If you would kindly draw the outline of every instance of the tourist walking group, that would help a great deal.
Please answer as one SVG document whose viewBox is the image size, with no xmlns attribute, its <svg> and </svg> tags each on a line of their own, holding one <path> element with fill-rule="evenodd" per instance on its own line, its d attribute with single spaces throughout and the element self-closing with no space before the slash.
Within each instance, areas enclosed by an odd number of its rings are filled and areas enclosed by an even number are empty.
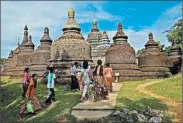
<svg viewBox="0 0 183 123">
<path fill-rule="evenodd" d="M 79 91 L 81 92 L 81 96 L 80 101 L 85 101 L 93 99 L 93 101 L 103 100 L 107 100 L 108 93 L 113 91 L 112 87 L 112 83 L 114 79 L 113 71 L 109 64 L 107 62 L 104 67 L 103 65 L 102 67 L 102 62 L 103 61 L 99 60 L 97 62 L 97 66 L 92 70 L 90 66 L 87 61 L 83 61 L 83 63 L 74 62 L 71 66 L 71 83 L 70 87 L 71 91 Z M 23 118 L 23 115 L 27 112 L 34 114 L 41 109 L 41 106 L 39 100 L 37 99 L 35 91 L 36 89 L 38 79 L 38 75 L 33 73 L 31 78 L 29 72 L 30 72 L 29 68 L 25 68 L 24 73 L 23 90 L 22 97 L 26 99 L 25 100 L 22 106 L 19 115 L 19 119 Z M 43 73 L 42 78 L 42 82 L 47 83 L 48 95 L 48 96 L 44 103 L 46 105 L 50 105 L 51 103 L 56 101 L 54 87 L 55 87 L 56 77 L 53 67 L 47 67 L 46 71 Z M 90 85 L 92 85 L 91 89 L 93 93 L 89 94 Z"/>
</svg>

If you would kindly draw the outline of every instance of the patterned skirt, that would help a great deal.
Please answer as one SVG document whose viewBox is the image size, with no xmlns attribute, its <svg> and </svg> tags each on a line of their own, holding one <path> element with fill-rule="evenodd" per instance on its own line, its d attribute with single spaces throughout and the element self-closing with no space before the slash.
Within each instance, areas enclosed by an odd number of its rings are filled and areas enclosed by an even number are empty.
<svg viewBox="0 0 183 123">
<path fill-rule="evenodd" d="M 31 98 L 31 102 L 33 106 L 35 112 L 36 111 L 42 108 L 41 107 L 41 106 L 39 101 L 36 96 L 34 96 Z M 27 101 L 27 97 L 21 108 L 20 113 L 22 114 L 26 113 L 27 107 L 26 107 L 28 99 Z"/>
<path fill-rule="evenodd" d="M 98 76 L 93 79 L 95 79 L 94 92 L 94 98 L 97 102 L 97 100 L 101 100 L 106 99 L 106 97 L 108 94 L 108 92 L 105 88 L 103 80 L 103 77 Z"/>
</svg>

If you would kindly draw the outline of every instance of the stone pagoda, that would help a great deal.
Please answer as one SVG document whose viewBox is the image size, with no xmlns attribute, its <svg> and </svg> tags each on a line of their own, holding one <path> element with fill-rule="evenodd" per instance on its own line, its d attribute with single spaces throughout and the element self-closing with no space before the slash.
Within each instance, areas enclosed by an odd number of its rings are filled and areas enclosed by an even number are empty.
<svg viewBox="0 0 183 123">
<path fill-rule="evenodd" d="M 50 52 L 52 41 L 49 35 L 49 29 L 46 27 L 44 30 L 44 34 L 41 40 L 40 41 L 41 44 L 38 47 L 31 55 L 31 73 L 37 73 L 40 77 L 46 69 L 47 65 L 48 66 L 50 58 Z"/>
<path fill-rule="evenodd" d="M 80 32 L 81 30 L 78 24 L 76 23 L 75 18 L 75 13 L 73 9 L 71 7 L 68 12 L 68 20 L 66 24 L 64 26 L 62 30 L 63 31 L 63 35 L 53 42 L 51 48 L 51 52 L 50 67 L 54 67 L 55 68 L 55 72 L 58 79 L 56 80 L 60 83 L 71 82 L 70 75 L 70 71 L 71 63 L 76 62 L 83 62 L 84 60 L 91 61 L 90 50 L 90 46 L 88 42 L 84 40 L 84 38 Z"/>
<path fill-rule="evenodd" d="M 130 45 L 127 41 L 128 38 L 123 31 L 122 26 L 122 24 L 118 24 L 118 27 L 116 35 L 113 38 L 114 41 L 113 42 L 112 46 L 107 50 L 106 55 L 106 62 L 110 64 L 110 65 L 113 69 L 115 74 L 119 74 L 119 81 L 130 80 L 135 80 L 142 79 L 143 76 L 142 73 L 136 63 L 136 61 L 135 50 Z"/>
<path fill-rule="evenodd" d="M 94 64 L 96 65 L 97 64 L 97 60 L 102 60 L 103 63 L 105 63 L 105 53 L 110 46 L 110 41 L 106 32 L 104 31 L 102 34 L 99 30 L 97 25 L 97 21 L 94 19 L 93 25 L 91 31 L 88 35 L 87 41 L 90 43 L 91 52 L 91 56 Z"/>
<path fill-rule="evenodd" d="M 173 40 L 172 43 L 170 55 L 169 55 L 168 59 L 171 67 L 170 67 L 172 74 L 177 74 L 175 73 L 180 72 L 181 68 L 182 64 L 181 66 L 182 62 L 182 51 L 180 47 L 178 46 L 178 42 L 175 40 Z M 175 68 L 173 68 L 174 65 Z M 177 70 L 172 70 L 175 69 Z"/>
<path fill-rule="evenodd" d="M 30 67 L 32 61 L 30 55 L 33 51 L 34 53 L 34 49 L 35 45 L 33 44 L 31 35 L 30 34 L 28 38 L 28 30 L 27 26 L 25 26 L 24 31 L 24 37 L 22 42 L 20 46 L 19 47 L 19 53 L 17 54 L 17 58 L 15 70 L 14 68 L 12 74 L 10 77 L 11 78 L 18 78 L 23 77 L 23 72 L 26 67 Z"/>
<path fill-rule="evenodd" d="M 139 66 L 141 70 L 144 74 L 144 77 L 147 78 L 156 78 L 167 77 L 171 74 L 170 73 L 167 63 L 167 58 L 164 52 L 161 52 L 160 48 L 157 43 L 153 40 L 153 34 L 151 33 L 149 33 L 149 40 L 145 45 L 145 52 L 140 55 L 139 58 Z"/>
</svg>

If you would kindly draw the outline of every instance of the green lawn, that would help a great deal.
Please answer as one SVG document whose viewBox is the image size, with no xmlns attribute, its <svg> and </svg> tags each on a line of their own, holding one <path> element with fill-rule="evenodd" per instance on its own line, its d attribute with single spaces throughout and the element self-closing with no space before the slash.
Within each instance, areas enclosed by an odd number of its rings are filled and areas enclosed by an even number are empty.
<svg viewBox="0 0 183 123">
<path fill-rule="evenodd" d="M 146 80 L 142 81 L 136 81 L 128 82 L 124 82 L 122 87 L 118 95 L 117 100 L 117 109 L 119 109 L 123 107 L 123 108 L 127 108 L 131 110 L 138 110 L 146 108 L 146 106 L 150 107 L 154 109 L 164 110 L 168 110 L 168 109 L 167 105 L 160 101 L 155 98 L 149 96 L 145 94 L 143 94 L 139 92 L 136 90 L 135 89 L 139 84 L 143 84 L 149 81 L 150 80 Z"/>
<path fill-rule="evenodd" d="M 35 116 L 31 117 L 30 116 L 23 119 L 23 121 L 30 122 L 55 122 L 63 116 L 67 118 L 68 120 L 72 120 L 71 113 L 71 108 L 80 102 L 80 94 L 81 93 L 77 92 L 64 91 L 64 87 L 62 86 L 57 86 L 55 90 L 56 96 L 57 101 L 50 105 L 48 108 L 42 109 L 40 113 Z M 0 94 L 1 101 L 0 105 L 1 119 L 3 119 L 4 122 L 14 122 L 18 121 L 18 116 L 17 118 L 20 108 L 20 107 L 23 102 L 21 95 L 22 89 L 21 84 L 16 83 L 8 84 L 6 83 L 10 83 L 10 81 L 6 78 L 5 78 L 1 80 L 1 84 L 6 84 L 8 85 L 2 86 L 0 86 L 1 91 Z M 47 90 L 46 85 L 40 84 L 38 84 L 38 86 L 36 90 L 37 96 L 41 103 L 43 103 L 46 98 L 47 94 Z"/>
<path fill-rule="evenodd" d="M 170 78 L 163 80 L 162 81 L 162 82 L 155 84 L 151 86 L 148 86 L 147 89 L 153 92 L 158 94 L 159 95 L 164 96 L 168 98 L 175 99 L 178 101 L 182 101 L 182 75 L 179 74 L 179 75 L 174 76 Z"/>
</svg>

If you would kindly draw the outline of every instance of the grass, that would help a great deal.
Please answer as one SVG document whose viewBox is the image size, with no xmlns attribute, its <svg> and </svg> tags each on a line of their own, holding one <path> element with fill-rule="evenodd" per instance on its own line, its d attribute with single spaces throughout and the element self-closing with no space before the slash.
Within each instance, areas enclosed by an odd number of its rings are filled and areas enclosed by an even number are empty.
<svg viewBox="0 0 183 123">
<path fill-rule="evenodd" d="M 27 117 L 22 120 L 25 122 L 56 122 L 59 118 L 63 116 L 67 118 L 68 120 L 72 120 L 71 112 L 71 108 L 80 102 L 80 93 L 78 92 L 74 92 L 64 91 L 64 87 L 62 86 L 57 86 L 55 89 L 56 97 L 57 101 L 49 106 L 48 108 L 41 110 L 41 112 L 36 115 L 32 117 Z M 7 78 L 3 78 L 0 84 L 5 86 L 0 86 L 0 95 L 1 101 L 0 105 L 1 119 L 3 119 L 3 122 L 16 122 L 18 121 L 18 117 L 17 117 L 21 106 L 23 102 L 23 100 L 21 96 L 22 88 L 21 84 L 10 82 Z M 40 84 L 38 84 L 38 86 L 36 89 L 36 93 L 37 97 L 41 103 L 46 99 L 47 95 L 47 90 L 46 85 Z M 7 82 L 9 83 L 13 83 L 11 84 L 7 84 Z"/>
<path fill-rule="evenodd" d="M 167 105 L 157 99 L 141 93 L 134 89 L 140 84 L 143 84 L 149 81 L 150 80 L 145 80 L 143 81 L 136 81 L 128 82 L 124 82 L 122 87 L 118 95 L 117 100 L 117 104 L 116 108 L 118 109 L 123 108 L 127 108 L 131 110 L 140 110 L 146 108 L 147 106 L 152 108 L 155 109 L 162 110 L 166 110 L 164 111 L 168 110 L 168 109 Z"/>
<path fill-rule="evenodd" d="M 159 95 L 172 99 L 174 99 L 178 101 L 182 101 L 182 77 L 180 73 L 179 75 L 173 76 L 170 78 L 163 80 L 162 81 L 162 82 L 152 85 L 147 87 L 147 89 Z"/>
</svg>

